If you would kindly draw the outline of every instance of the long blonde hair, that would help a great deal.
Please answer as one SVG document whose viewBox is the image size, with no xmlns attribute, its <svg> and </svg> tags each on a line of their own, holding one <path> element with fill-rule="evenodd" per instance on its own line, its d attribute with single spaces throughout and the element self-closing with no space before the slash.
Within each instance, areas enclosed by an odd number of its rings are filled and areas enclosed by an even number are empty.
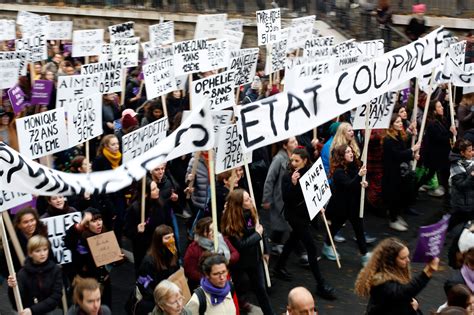
<svg viewBox="0 0 474 315">
<path fill-rule="evenodd" d="M 370 291 L 372 287 L 382 284 L 388 281 L 395 281 L 405 285 L 411 281 L 411 274 L 409 266 L 406 268 L 402 268 L 398 266 L 396 260 L 401 250 L 407 247 L 397 238 L 388 238 L 383 240 L 376 246 L 368 263 L 359 273 L 355 283 L 355 293 L 362 297 L 366 297 L 370 296 Z"/>
<path fill-rule="evenodd" d="M 355 139 L 349 141 L 346 137 L 346 133 L 349 128 L 353 126 L 350 124 L 346 122 L 342 122 L 337 129 L 336 133 L 333 140 L 331 144 L 330 150 L 331 154 L 333 150 L 336 147 L 343 145 L 348 145 L 352 148 L 354 155 L 356 158 L 360 158 L 360 150 L 358 145 Z"/>
</svg>

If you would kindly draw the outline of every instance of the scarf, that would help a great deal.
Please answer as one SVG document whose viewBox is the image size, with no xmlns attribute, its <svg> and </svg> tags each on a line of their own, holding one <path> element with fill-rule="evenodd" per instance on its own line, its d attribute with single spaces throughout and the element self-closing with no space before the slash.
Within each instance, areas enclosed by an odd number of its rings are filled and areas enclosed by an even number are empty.
<svg viewBox="0 0 474 315">
<path fill-rule="evenodd" d="M 223 302 L 226 296 L 227 296 L 231 289 L 229 282 L 227 281 L 224 287 L 225 288 L 217 288 L 211 284 L 207 278 L 203 277 L 200 281 L 200 284 L 204 291 L 210 294 L 211 296 L 211 304 L 214 306 L 219 304 Z"/>
<path fill-rule="evenodd" d="M 461 273 L 464 280 L 465 280 L 466 284 L 470 289 L 472 291 L 474 291 L 474 271 L 464 264 L 463 264 L 461 269 Z"/>
<path fill-rule="evenodd" d="M 226 259 L 228 263 L 230 259 L 230 251 L 221 233 L 218 233 L 218 246 L 217 253 L 219 254 L 223 254 Z M 195 235 L 195 240 L 199 245 L 201 247 L 208 251 L 213 253 L 214 251 L 214 241 L 196 234 Z"/>
<path fill-rule="evenodd" d="M 104 148 L 102 152 L 105 158 L 111 163 L 112 169 L 119 167 L 122 155 L 120 152 L 115 153 L 115 154 L 111 152 L 106 148 Z"/>
</svg>

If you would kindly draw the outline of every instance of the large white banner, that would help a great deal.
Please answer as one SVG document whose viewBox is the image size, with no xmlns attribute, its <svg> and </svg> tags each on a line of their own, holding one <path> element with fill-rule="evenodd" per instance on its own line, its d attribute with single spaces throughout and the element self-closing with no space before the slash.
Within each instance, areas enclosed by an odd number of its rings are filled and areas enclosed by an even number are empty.
<svg viewBox="0 0 474 315">
<path fill-rule="evenodd" d="M 177 89 L 176 86 L 176 82 L 174 74 L 173 57 L 169 57 L 152 63 L 148 63 L 143 66 L 143 70 L 147 94 L 147 99 L 150 100 L 173 91 Z"/>
<path fill-rule="evenodd" d="M 211 39 L 216 39 L 222 37 L 223 31 L 224 31 L 227 19 L 227 14 L 212 14 L 208 15 L 198 15 L 194 35 L 194 39 L 206 38 Z"/>
<path fill-rule="evenodd" d="M 256 11 L 256 17 L 258 37 L 258 45 L 264 45 L 273 43 L 280 40 L 281 32 L 281 14 L 279 8 L 273 9 Z"/>
<path fill-rule="evenodd" d="M 309 216 L 311 221 L 321 210 L 321 209 L 325 207 L 331 196 L 331 192 L 328 181 L 327 176 L 322 163 L 322 159 L 320 157 L 305 174 L 300 177 L 299 183 L 303 192 L 304 197 Z"/>
<path fill-rule="evenodd" d="M 4 60 L 0 61 L 0 89 L 8 89 L 12 87 L 17 83 L 19 75 L 20 65 L 20 60 L 16 59 L 12 59 L 14 60 Z"/>
<path fill-rule="evenodd" d="M 64 108 L 60 108 L 17 119 L 16 121 L 16 125 L 18 133 L 19 147 L 21 154 L 29 158 L 34 159 L 61 151 L 62 151 L 68 148 L 66 129 Z M 14 186 L 8 186 L 9 189 L 16 190 Z"/>
<path fill-rule="evenodd" d="M 81 66 L 81 75 L 96 75 L 96 74 L 100 76 L 99 88 L 99 92 L 103 94 L 118 92 L 121 92 L 122 88 L 122 79 L 124 72 L 123 73 L 122 61 L 117 61 L 104 62 L 87 64 Z"/>
<path fill-rule="evenodd" d="M 313 84 L 317 81 L 328 77 L 334 74 L 334 68 L 335 58 L 328 58 L 323 60 L 309 63 L 305 63 L 293 65 L 288 64 L 285 73 L 285 80 L 284 91 L 300 91 Z"/>
<path fill-rule="evenodd" d="M 11 40 L 16 39 L 16 29 L 15 20 L 12 20 L 0 19 L 0 40 L 4 41 L 5 40 Z"/>
<path fill-rule="evenodd" d="M 71 21 L 50 21 L 48 25 L 48 31 L 46 35 L 47 40 L 71 40 L 72 36 L 72 32 L 73 22 Z"/>
<path fill-rule="evenodd" d="M 389 128 L 390 121 L 396 102 L 397 92 L 391 91 L 385 93 L 370 101 L 368 105 L 364 104 L 358 107 L 357 108 L 354 118 L 353 127 L 354 130 L 358 130 L 365 129 L 366 118 L 369 114 L 369 120 L 368 129 L 385 129 Z"/>
<path fill-rule="evenodd" d="M 322 124 L 339 115 L 365 103 L 378 96 L 397 87 L 406 80 L 429 71 L 440 63 L 443 57 L 443 28 L 439 28 L 422 38 L 410 44 L 387 53 L 368 62 L 357 65 L 323 80 L 319 80 L 312 85 L 306 87 L 299 92 L 280 93 L 276 95 L 245 106 L 240 106 L 235 109 L 235 113 L 238 118 L 237 122 L 242 139 L 245 152 L 306 132 Z"/>
<path fill-rule="evenodd" d="M 138 66 L 139 47 L 140 39 L 139 37 L 135 37 L 131 38 L 116 38 L 111 41 L 112 61 L 118 61 L 118 60 L 122 61 L 123 67 L 134 67 Z"/>
<path fill-rule="evenodd" d="M 30 194 L 25 193 L 0 190 L 0 212 L 6 211 L 12 208 L 20 205 L 23 204 L 32 200 L 32 195 Z"/>
<path fill-rule="evenodd" d="M 90 29 L 88 30 L 77 30 L 73 32 L 73 36 L 72 57 L 91 56 L 96 56 L 101 55 L 104 35 L 104 29 Z"/>
<path fill-rule="evenodd" d="M 102 93 L 101 90 L 106 90 L 104 82 L 101 82 L 101 73 L 95 73 L 97 74 L 84 75 L 59 76 L 57 85 L 56 108 L 60 108 L 66 106 L 74 101 L 89 95 L 98 93 Z"/>
<path fill-rule="evenodd" d="M 125 163 L 132 160 L 138 156 L 143 154 L 159 144 L 162 140 L 166 138 L 166 134 L 169 128 L 168 119 L 166 116 L 128 134 L 124 135 L 122 138 L 122 146 L 123 162 Z"/>
<path fill-rule="evenodd" d="M 234 83 L 234 73 L 231 71 L 227 71 L 192 82 L 191 96 L 192 102 L 198 104 L 205 100 L 206 96 L 210 98 L 211 109 L 215 110 L 219 110 L 235 106 Z"/>
<path fill-rule="evenodd" d="M 233 115 L 233 111 L 231 110 L 211 110 L 211 114 L 213 126 L 214 133 L 218 133 L 217 132 L 219 128 L 230 124 Z M 187 119 L 191 113 L 191 111 L 185 110 L 184 110 L 182 115 L 183 119 Z"/>
<path fill-rule="evenodd" d="M 149 33 L 150 41 L 154 47 L 158 47 L 162 45 L 173 43 L 175 41 L 174 30 L 174 21 L 169 21 L 149 26 Z"/>
<path fill-rule="evenodd" d="M 68 106 L 67 111 L 68 122 L 67 125 L 69 147 L 72 147 L 87 141 L 96 137 L 103 133 L 102 124 L 102 94 L 95 93 L 97 94 L 87 95 L 85 97 L 73 102 Z"/>
<path fill-rule="evenodd" d="M 147 152 L 111 171 L 103 171 L 84 174 L 71 174 L 50 169 L 33 161 L 26 156 L 20 154 L 2 142 L 0 142 L 0 187 L 7 187 L 12 190 L 43 195 L 65 195 L 89 193 L 107 193 L 117 191 L 144 177 L 148 171 L 165 162 L 195 151 L 203 151 L 211 149 L 215 142 L 211 115 L 205 104 L 198 104 L 187 119 L 183 121 L 180 127 L 162 141 L 159 146 L 155 146 Z"/>
<path fill-rule="evenodd" d="M 207 39 L 195 39 L 193 40 L 183 41 L 181 42 L 173 43 L 174 55 L 175 76 L 205 71 L 211 67 L 208 60 L 208 43 Z"/>
<path fill-rule="evenodd" d="M 48 58 L 47 51 L 47 43 L 45 34 L 40 34 L 32 37 L 17 39 L 15 42 L 16 51 L 26 51 L 30 52 L 31 61 L 36 62 L 45 60 Z"/>
</svg>

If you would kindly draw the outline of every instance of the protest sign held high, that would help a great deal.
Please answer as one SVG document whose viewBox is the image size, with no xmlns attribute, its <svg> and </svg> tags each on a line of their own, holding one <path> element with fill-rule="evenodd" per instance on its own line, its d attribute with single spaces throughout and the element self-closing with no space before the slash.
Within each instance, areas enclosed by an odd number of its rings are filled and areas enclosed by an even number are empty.
<svg viewBox="0 0 474 315">
<path fill-rule="evenodd" d="M 34 84 L 31 91 L 31 105 L 47 105 L 50 103 L 52 88 L 53 90 L 54 83 L 53 81 L 45 80 L 35 80 Z"/>
<path fill-rule="evenodd" d="M 91 56 L 96 56 L 102 54 L 102 49 L 104 34 L 104 29 L 90 29 L 88 30 L 78 30 L 73 32 L 73 36 L 72 57 Z"/>
<path fill-rule="evenodd" d="M 139 37 L 135 37 L 131 38 L 116 38 L 111 41 L 112 61 L 121 61 L 123 67 L 134 67 L 138 65 L 139 45 L 140 41 Z"/>
<path fill-rule="evenodd" d="M 387 92 L 374 99 L 369 102 L 369 108 L 367 108 L 367 104 L 364 104 L 358 107 L 355 114 L 353 124 L 353 129 L 356 130 L 365 129 L 366 115 L 369 115 L 369 129 L 387 129 L 389 126 L 392 113 L 396 103 L 397 92 L 391 92 Z"/>
<path fill-rule="evenodd" d="M 464 69 L 466 48 L 467 43 L 466 40 L 464 40 L 450 45 L 449 50 L 448 48 L 449 55 L 454 61 L 456 65 L 457 65 L 462 69 Z"/>
<path fill-rule="evenodd" d="M 112 60 L 112 56 L 111 45 L 106 43 L 105 42 L 102 46 L 102 50 L 100 55 L 99 56 L 99 61 L 100 63 L 113 61 Z"/>
<path fill-rule="evenodd" d="M 299 183 L 303 192 L 310 219 L 311 220 L 318 214 L 321 209 L 325 207 L 331 196 L 331 192 L 325 170 L 324 169 L 321 158 L 319 158 L 305 174 L 299 179 Z"/>
<path fill-rule="evenodd" d="M 102 95 L 97 93 L 90 95 L 86 95 L 85 97 L 75 101 L 68 105 L 67 110 L 68 122 L 67 126 L 69 147 L 75 146 L 103 134 L 102 123 Z"/>
<path fill-rule="evenodd" d="M 18 80 L 19 74 L 20 62 L 17 58 L 12 60 L 4 60 L 0 61 L 0 89 L 7 89 L 12 87 L 15 86 Z"/>
<path fill-rule="evenodd" d="M 171 45 L 160 47 L 152 47 L 152 45 L 146 45 L 146 43 L 142 43 L 143 51 L 144 58 L 143 63 L 146 64 L 156 62 L 169 57 L 173 57 L 174 53 L 173 45 L 172 47 Z M 149 43 L 151 42 L 146 42 Z"/>
<path fill-rule="evenodd" d="M 148 100 L 150 100 L 173 91 L 177 89 L 176 86 L 176 82 L 174 74 L 173 57 L 169 57 L 155 62 L 145 64 L 143 67 L 144 78 L 147 91 L 147 96 Z"/>
<path fill-rule="evenodd" d="M 97 267 L 103 266 L 123 259 L 121 250 L 119 246 L 115 235 L 113 231 L 103 233 L 90 237 L 88 237 L 87 240 L 94 262 Z"/>
<path fill-rule="evenodd" d="M 92 94 L 99 93 L 106 90 L 105 83 L 100 81 L 101 79 L 101 74 L 94 74 L 90 75 L 82 75 L 62 76 L 58 77 L 57 91 L 56 102 L 56 107 L 59 108 L 66 106 L 75 100 L 79 99 Z"/>
<path fill-rule="evenodd" d="M 243 32 L 239 32 L 232 30 L 224 30 L 223 38 L 227 39 L 228 43 L 229 51 L 233 51 L 240 50 L 244 34 Z"/>
<path fill-rule="evenodd" d="M 154 47 L 159 47 L 162 45 L 173 43 L 175 41 L 174 30 L 174 21 L 169 21 L 149 26 L 149 33 L 150 41 Z"/>
<path fill-rule="evenodd" d="M 27 104 L 25 101 L 25 94 L 21 88 L 17 85 L 15 85 L 15 86 L 9 89 L 7 93 L 14 112 L 17 113 L 23 110 L 23 109 Z"/>
<path fill-rule="evenodd" d="M 450 216 L 451 215 L 447 214 L 438 222 L 434 224 L 427 226 L 421 226 L 419 229 L 417 246 L 414 252 L 412 262 L 420 262 L 427 263 L 433 259 L 433 258 L 440 257 L 443 248 L 447 230 L 448 228 Z"/>
<path fill-rule="evenodd" d="M 248 84 L 252 82 L 255 76 L 258 59 L 259 52 L 259 48 L 254 48 L 250 49 L 244 49 L 234 53 L 236 55 L 231 54 L 228 70 L 234 72 L 235 76 L 234 79 L 235 87 L 239 87 L 242 85 Z"/>
<path fill-rule="evenodd" d="M 267 75 L 276 72 L 285 68 L 286 61 L 286 57 L 287 45 L 288 40 L 286 38 L 271 44 L 271 49 L 267 53 L 265 72 Z"/>
<path fill-rule="evenodd" d="M 28 12 L 20 11 L 26 13 L 25 18 L 20 17 L 21 13 L 18 14 L 17 20 L 23 20 L 21 24 L 19 23 L 23 39 L 24 38 L 34 37 L 41 34 L 45 35 L 48 33 L 50 18 L 48 15 L 42 16 Z"/>
<path fill-rule="evenodd" d="M 15 40 L 15 46 L 17 51 L 28 51 L 30 54 L 30 59 L 34 62 L 46 60 L 48 58 L 47 51 L 47 43 L 45 34 L 41 34 L 31 37 L 27 37 Z"/>
<path fill-rule="evenodd" d="M 375 40 L 358 42 L 356 43 L 357 47 L 357 49 L 361 55 L 361 59 L 363 62 L 368 61 L 373 58 L 376 57 L 382 56 L 384 53 L 384 40 L 382 39 L 379 39 Z"/>
<path fill-rule="evenodd" d="M 70 40 L 72 37 L 72 32 L 73 22 L 71 21 L 50 21 L 48 25 L 48 32 L 46 35 L 47 40 Z"/>
<path fill-rule="evenodd" d="M 20 63 L 19 68 L 19 75 L 22 76 L 26 76 L 27 72 L 28 63 L 31 59 L 30 52 L 25 50 L 23 51 L 1 52 L 0 53 L 0 61 L 5 60 L 11 60 L 18 59 Z"/>
<path fill-rule="evenodd" d="M 100 77 L 99 90 L 102 94 L 117 92 L 121 92 L 122 85 L 123 69 L 123 62 L 120 60 L 116 61 L 104 62 L 97 63 L 87 64 L 81 66 L 81 75 L 99 74 Z"/>
<path fill-rule="evenodd" d="M 194 39 L 196 40 L 191 40 L 173 43 L 174 54 L 174 58 L 175 76 L 179 76 L 184 74 L 188 74 L 205 71 L 211 67 L 208 61 L 208 43 L 207 39 Z"/>
<path fill-rule="evenodd" d="M 191 98 L 194 103 L 198 104 L 205 100 L 206 96 L 210 96 L 210 101 L 211 109 L 217 110 L 231 107 L 235 105 L 234 84 L 234 75 L 232 71 L 227 71 L 198 80 L 193 81 L 191 92 Z"/>
<path fill-rule="evenodd" d="M 323 60 L 309 63 L 305 63 L 297 65 L 290 65 L 290 63 L 287 63 L 287 67 L 285 73 L 285 91 L 297 91 L 309 86 L 317 81 L 328 77 L 329 76 L 334 74 L 334 70 L 335 58 L 328 58 Z"/>
<path fill-rule="evenodd" d="M 230 30 L 238 32 L 243 32 L 243 28 L 244 22 L 242 19 L 229 19 L 231 20 L 226 20 L 225 24 L 225 28 L 226 30 Z"/>
<path fill-rule="evenodd" d="M 108 28 L 111 40 L 113 39 L 120 38 L 129 38 L 134 36 L 134 23 L 133 21 L 129 21 L 127 22 L 110 26 Z"/>
<path fill-rule="evenodd" d="M 218 40 L 208 41 L 208 60 L 210 68 L 205 69 L 209 71 L 211 70 L 215 70 L 227 67 L 229 60 L 229 53 L 230 55 L 229 47 L 227 39 L 216 39 Z"/>
<path fill-rule="evenodd" d="M 244 165 L 245 161 L 240 142 L 236 124 L 226 126 L 219 128 L 217 133 L 216 162 L 216 166 L 215 173 L 218 174 L 231 169 Z M 247 157 L 246 158 L 247 163 L 251 163 L 252 157 L 252 153 L 246 153 Z"/>
<path fill-rule="evenodd" d="M 305 41 L 303 53 L 303 57 L 313 58 L 318 60 L 321 59 L 326 58 L 332 55 L 333 51 L 334 40 L 334 36 L 330 36 L 322 37 L 313 36 Z"/>
<path fill-rule="evenodd" d="M 266 10 L 256 11 L 256 15 L 258 38 L 258 46 L 263 45 L 270 44 L 276 42 L 280 40 L 281 32 L 280 34 L 281 26 L 281 17 L 280 8 Z"/>
<path fill-rule="evenodd" d="M 12 20 L 0 19 L 0 39 L 1 41 L 5 40 L 9 40 L 16 39 L 16 31 L 15 20 Z"/>
<path fill-rule="evenodd" d="M 227 14 L 212 14 L 208 15 L 198 15 L 194 35 L 194 39 L 205 38 L 212 39 L 216 39 L 222 37 L 223 32 L 225 28 L 227 18 Z"/>
<path fill-rule="evenodd" d="M 313 32 L 314 24 L 316 18 L 315 14 L 310 16 L 308 16 L 292 19 L 290 24 L 288 38 L 288 49 L 304 48 L 306 41 L 312 37 Z"/>
</svg>

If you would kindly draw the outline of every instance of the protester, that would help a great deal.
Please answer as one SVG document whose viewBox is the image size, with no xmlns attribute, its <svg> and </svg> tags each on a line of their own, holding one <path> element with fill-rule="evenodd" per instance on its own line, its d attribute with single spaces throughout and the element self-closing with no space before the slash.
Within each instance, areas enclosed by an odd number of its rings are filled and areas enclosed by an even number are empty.
<svg viewBox="0 0 474 315">
<path fill-rule="evenodd" d="M 239 187 L 239 179 L 236 170 L 227 170 L 217 175 L 216 188 L 216 202 L 217 220 L 218 226 L 220 226 L 221 220 L 225 206 L 225 204 L 229 191 Z M 211 208 L 212 204 L 210 199 L 208 203 L 208 208 Z"/>
<path fill-rule="evenodd" d="M 459 122 L 458 130 L 457 131 L 459 137 L 463 137 L 464 133 L 468 130 L 474 128 L 474 93 L 464 94 L 462 99 L 457 108 L 457 119 Z"/>
<path fill-rule="evenodd" d="M 21 315 L 28 315 L 45 314 L 54 311 L 61 302 L 62 290 L 62 272 L 60 267 L 53 261 L 48 256 L 50 248 L 50 243 L 46 237 L 39 235 L 34 235 L 28 241 L 27 250 L 28 256 L 22 269 L 20 269 L 16 276 L 11 274 L 8 278 L 8 284 L 11 289 L 18 286 L 24 310 L 18 313 Z M 15 305 L 13 294 L 13 290 L 9 290 L 9 294 L 12 305 Z"/>
<path fill-rule="evenodd" d="M 315 306 L 315 302 L 311 293 L 304 287 L 295 287 L 290 291 L 288 295 L 287 314 L 290 315 L 309 314 L 313 315 L 317 315 L 316 307 Z"/>
<path fill-rule="evenodd" d="M 102 305 L 102 295 L 99 283 L 95 279 L 89 278 L 78 278 L 75 282 L 74 286 L 74 290 L 73 297 L 74 305 L 69 308 L 67 315 L 111 315 L 112 313 L 108 306 Z"/>
<path fill-rule="evenodd" d="M 19 147 L 16 129 L 15 121 L 13 112 L 7 112 L 2 108 L 0 106 L 0 141 L 1 141 L 8 145 L 15 150 L 19 151 Z"/>
<path fill-rule="evenodd" d="M 172 282 L 167 280 L 162 280 L 156 287 L 154 291 L 154 298 L 156 305 L 150 315 L 191 315 L 193 314 L 184 308 L 184 298 L 180 288 L 176 284 Z"/>
<path fill-rule="evenodd" d="M 46 212 L 41 216 L 42 220 L 44 218 L 48 218 L 66 214 L 75 212 L 78 211 L 74 208 L 69 206 L 64 196 L 58 195 L 54 196 L 47 196 L 46 198 L 48 205 L 46 209 Z"/>
<path fill-rule="evenodd" d="M 140 126 L 142 127 L 148 124 L 160 119 L 164 117 L 163 107 L 161 103 L 161 101 L 155 100 L 151 101 L 148 108 L 145 112 L 145 116 L 141 119 Z"/>
<path fill-rule="evenodd" d="M 412 11 L 414 15 L 409 22 L 405 30 L 405 34 L 409 37 L 410 40 L 414 41 L 426 33 L 427 33 L 428 29 L 425 23 L 424 13 L 426 12 L 426 4 L 420 3 L 421 4 L 416 4 L 412 6 Z"/>
<path fill-rule="evenodd" d="M 115 121 L 120 118 L 120 112 L 118 104 L 118 98 L 117 94 L 113 93 L 104 94 L 102 98 L 103 100 L 102 105 L 103 103 L 102 110 L 102 126 L 105 134 L 114 134 L 115 130 Z"/>
<path fill-rule="evenodd" d="M 360 296 L 369 298 L 369 302 L 367 306 L 367 315 L 418 314 L 419 307 L 419 303 L 415 298 L 427 284 L 431 278 L 434 272 L 438 270 L 439 262 L 439 258 L 432 259 L 418 276 L 412 278 L 410 266 L 409 250 L 398 238 L 388 238 L 381 241 L 373 251 L 370 259 L 366 266 L 360 271 L 355 284 L 355 293 Z"/>
<path fill-rule="evenodd" d="M 442 311 L 448 307 L 460 307 L 468 311 L 470 315 L 473 315 L 474 296 L 471 290 L 466 285 L 462 284 L 456 284 L 448 288 L 445 285 L 445 290 L 447 298 L 447 302 L 438 308 L 438 312 Z"/>
</svg>

